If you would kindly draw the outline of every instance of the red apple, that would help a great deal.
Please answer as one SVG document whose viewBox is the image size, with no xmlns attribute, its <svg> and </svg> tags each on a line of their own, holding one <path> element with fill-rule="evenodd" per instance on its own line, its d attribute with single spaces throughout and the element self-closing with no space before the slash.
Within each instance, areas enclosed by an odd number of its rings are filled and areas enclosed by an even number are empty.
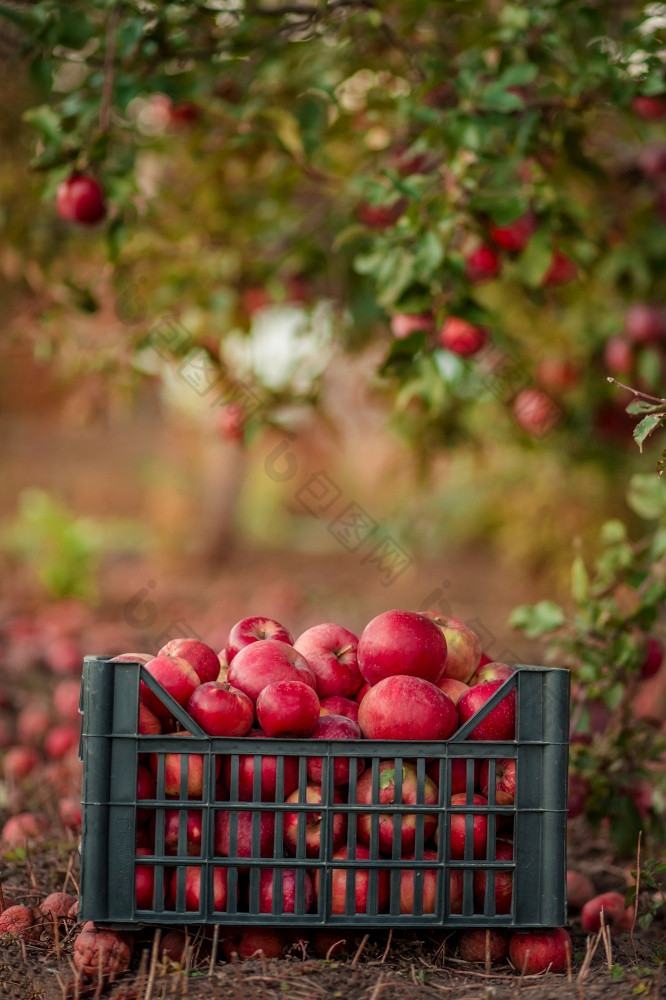
<svg viewBox="0 0 666 1000">
<path fill-rule="evenodd" d="M 341 696 L 334 695 L 320 699 L 320 715 L 344 715 L 352 720 L 357 723 L 359 706 L 355 700 Z"/>
<path fill-rule="evenodd" d="M 555 427 L 561 419 L 561 409 L 550 396 L 541 389 L 529 387 L 520 391 L 513 400 L 512 408 L 513 414 L 519 426 L 528 433 L 536 437 L 542 437 Z"/>
<path fill-rule="evenodd" d="M 490 903 L 491 913 L 500 914 L 511 914 L 513 895 L 513 869 L 512 865 L 506 869 L 495 870 L 494 902 Z M 486 887 L 489 882 L 488 870 L 480 867 L 474 872 L 473 881 L 473 887 L 475 904 L 478 912 L 485 912 Z M 505 861 L 513 863 L 513 844 L 498 840 L 495 850 L 495 857 L 498 862 Z"/>
<path fill-rule="evenodd" d="M 358 724 L 365 739 L 424 740 L 446 740 L 458 729 L 458 713 L 452 700 L 429 681 L 415 676 L 395 675 L 381 680 L 370 689 L 360 704 Z"/>
<path fill-rule="evenodd" d="M 469 928 L 458 933 L 458 944 L 461 958 L 467 962 L 478 964 L 498 964 L 505 960 L 509 951 L 509 932 L 501 928 L 486 929 L 482 928 Z"/>
<path fill-rule="evenodd" d="M 580 370 L 571 360 L 553 357 L 545 357 L 537 364 L 537 378 L 542 387 L 554 393 L 560 393 L 576 386 L 580 381 Z"/>
<path fill-rule="evenodd" d="M 380 230 L 392 227 L 405 212 L 407 205 L 407 199 L 401 198 L 389 204 L 380 205 L 363 202 L 357 208 L 357 218 L 365 225 L 372 229 Z"/>
<path fill-rule="evenodd" d="M 156 679 L 175 700 L 180 705 L 185 707 L 192 693 L 200 683 L 200 679 L 195 670 L 188 661 L 182 658 L 165 655 L 158 655 L 146 663 L 144 669 Z M 171 716 L 171 712 L 147 686 L 141 680 L 139 696 L 141 701 L 161 719 Z"/>
<path fill-rule="evenodd" d="M 64 220 L 85 225 L 94 225 L 103 219 L 107 213 L 105 194 L 102 184 L 95 178 L 89 175 L 78 173 L 71 175 L 59 184 L 56 193 L 56 212 Z"/>
<path fill-rule="evenodd" d="M 469 738 L 475 740 L 509 741 L 515 739 L 516 688 L 509 690 L 496 707 L 491 710 L 475 727 L 470 734 Z M 460 698 L 457 707 L 461 726 L 475 715 L 498 689 L 507 682 L 500 680 L 486 682 L 476 685 Z"/>
<path fill-rule="evenodd" d="M 169 655 L 185 659 L 193 666 L 202 683 L 217 680 L 220 672 L 220 661 L 218 655 L 210 646 L 199 640 L 191 638 L 177 638 L 169 641 L 159 651 L 158 655 Z"/>
<path fill-rule="evenodd" d="M 636 303 L 627 309 L 624 319 L 624 334 L 631 344 L 642 346 L 660 343 L 666 339 L 666 309 L 658 305 L 646 303 Z"/>
<path fill-rule="evenodd" d="M 314 891 L 311 877 L 308 871 L 303 871 L 300 876 L 294 868 L 262 868 L 259 877 L 259 910 L 263 913 L 307 913 L 311 911 L 314 901 Z M 302 880 L 300 906 L 297 902 L 297 894 L 300 880 Z"/>
<path fill-rule="evenodd" d="M 434 320 L 431 314 L 427 313 L 396 313 L 391 317 L 390 326 L 393 336 L 397 339 L 405 339 L 415 332 L 429 332 L 433 330 L 434 326 Z"/>
<path fill-rule="evenodd" d="M 415 860 L 414 855 L 406 855 L 405 860 L 414 863 L 409 869 L 401 869 L 400 880 L 400 906 L 399 913 L 404 914 L 413 914 L 415 910 L 415 901 L 419 901 L 421 905 L 420 912 L 424 914 L 436 913 L 438 874 L 436 868 L 427 868 L 421 867 L 419 862 Z M 423 852 L 423 860 L 434 861 L 438 860 L 437 852 L 426 848 Z"/>
<path fill-rule="evenodd" d="M 238 757 L 238 800 L 243 801 L 252 801 L 257 798 L 261 801 L 275 801 L 278 781 L 278 760 L 276 756 L 262 754 L 259 758 L 259 784 L 256 794 L 254 785 L 255 765 L 255 753 L 249 752 Z M 299 773 L 299 757 L 285 756 L 283 760 L 282 783 L 284 799 L 288 797 L 298 787 Z M 227 756 L 222 759 L 221 770 L 222 777 L 227 788 L 232 789 L 232 764 L 231 757 Z M 266 733 L 257 728 L 252 728 L 247 735 L 253 739 L 267 739 Z"/>
<path fill-rule="evenodd" d="M 158 735 L 162 733 L 163 729 L 163 720 L 150 709 L 143 701 L 139 701 L 138 706 L 138 732 L 143 735 Z"/>
<path fill-rule="evenodd" d="M 578 269 L 574 261 L 560 250 L 557 249 L 553 251 L 550 264 L 542 279 L 542 287 L 549 287 L 559 286 L 571 282 L 577 277 Z"/>
<path fill-rule="evenodd" d="M 261 957 L 265 959 L 280 959 L 288 942 L 285 933 L 276 928 L 248 927 L 243 929 L 238 940 L 235 945 L 234 951 L 240 960 L 244 961 L 252 958 Z"/>
<path fill-rule="evenodd" d="M 164 814 L 164 845 L 165 853 L 170 855 L 183 854 L 200 857 L 201 851 L 203 816 L 202 810 L 190 809 L 186 810 L 172 809 L 165 809 Z M 179 847 L 181 817 L 184 813 L 184 833 L 185 841 L 183 845 Z"/>
<path fill-rule="evenodd" d="M 539 930 L 513 931 L 509 943 L 509 958 L 516 971 L 525 975 L 534 975 L 547 971 L 554 973 L 562 973 L 567 969 L 572 951 L 571 939 L 567 930 L 562 927 L 550 929 Z"/>
<path fill-rule="evenodd" d="M 476 859 L 486 858 L 487 830 L 487 813 L 473 813 L 473 805 L 487 805 L 487 798 L 474 793 L 472 802 L 468 805 L 466 793 L 462 792 L 451 796 L 450 804 L 455 807 L 466 806 L 466 811 L 449 813 L 450 829 L 450 858 L 455 859 L 463 859 L 465 855 L 465 850 L 467 838 L 467 817 L 471 812 L 473 815 L 472 830 L 472 840 L 470 856 Z M 438 828 L 435 832 L 435 839 L 438 843 L 439 835 Z"/>
<path fill-rule="evenodd" d="M 491 661 L 486 658 L 486 662 L 481 663 L 469 681 L 469 686 L 472 687 L 489 681 L 504 680 L 508 679 L 515 671 L 515 667 L 506 663 L 498 661 Z"/>
<path fill-rule="evenodd" d="M 649 679 L 657 674 L 661 668 L 664 657 L 664 647 L 660 639 L 652 635 L 648 635 L 645 640 L 645 646 L 643 660 L 640 667 L 640 678 L 643 680 Z"/>
<path fill-rule="evenodd" d="M 365 681 L 359 690 L 354 697 L 354 699 L 359 706 L 361 702 L 366 693 L 370 690 L 371 685 L 366 682 Z"/>
<path fill-rule="evenodd" d="M 299 680 L 278 680 L 264 687 L 257 698 L 256 707 L 257 720 L 268 737 L 306 737 L 312 734 L 318 724 L 320 706 L 319 699 L 314 688 Z"/>
<path fill-rule="evenodd" d="M 514 805 L 516 790 L 516 760 L 511 758 L 495 760 L 495 802 L 499 805 Z M 489 791 L 491 767 L 491 761 L 485 760 L 481 763 L 478 788 L 483 795 L 489 798 Z"/>
<path fill-rule="evenodd" d="M 476 633 L 462 621 L 451 616 L 446 616 L 431 612 L 424 612 L 426 616 L 431 618 L 440 629 L 446 640 L 447 648 L 447 654 L 444 672 L 441 679 L 446 678 L 451 678 L 467 683 L 479 666 L 481 655 L 481 642 Z"/>
<path fill-rule="evenodd" d="M 168 752 L 164 756 L 165 795 L 172 797 L 181 797 L 181 783 L 186 780 L 185 798 L 194 799 L 201 799 L 203 794 L 204 768 L 204 755 L 195 753 Z M 149 766 L 154 777 L 158 779 L 159 766 L 157 754 L 151 754 L 149 758 Z M 216 760 L 216 771 L 219 771 L 219 760 Z M 187 768 L 187 778 L 183 775 Z M 181 737 L 187 734 L 181 733 Z"/>
<path fill-rule="evenodd" d="M 361 731 L 359 725 L 345 716 L 329 715 L 331 716 L 320 716 L 314 729 L 310 735 L 310 739 L 329 740 L 351 740 L 356 741 L 361 739 Z M 341 756 L 333 758 L 331 763 L 333 771 L 333 782 L 335 786 L 346 786 L 349 782 L 351 761 L 353 758 Z M 324 757 L 307 757 L 307 769 L 308 779 L 315 784 L 321 784 L 324 772 Z M 357 775 L 364 770 L 364 760 L 357 758 Z"/>
<path fill-rule="evenodd" d="M 248 733 L 254 720 L 254 704 L 246 694 L 228 683 L 212 680 L 200 684 L 193 692 L 187 704 L 187 711 L 191 718 L 210 736 L 241 737 Z"/>
<path fill-rule="evenodd" d="M 572 869 L 568 869 L 566 875 L 567 897 L 567 905 L 569 910 L 574 911 L 580 911 L 586 903 L 596 895 L 596 889 L 591 879 L 583 873 Z"/>
<path fill-rule="evenodd" d="M 272 639 L 292 645 L 293 639 L 289 631 L 280 623 L 273 619 L 261 616 L 255 616 L 242 619 L 231 628 L 224 650 L 228 665 L 240 650 L 257 641 L 267 639 Z"/>
<path fill-rule="evenodd" d="M 450 758 L 450 793 L 454 794 L 467 791 L 467 758 Z M 440 759 L 431 759 L 426 764 L 426 773 L 439 787 Z M 472 761 L 473 788 L 477 788 L 481 762 L 477 759 Z M 443 769 L 446 774 L 446 762 Z"/>
<path fill-rule="evenodd" d="M 463 693 L 469 690 L 469 685 L 452 677 L 445 676 L 438 681 L 436 686 L 442 691 L 450 697 L 456 705 Z"/>
<path fill-rule="evenodd" d="M 626 375 L 632 372 L 634 365 L 634 354 L 632 346 L 623 335 L 616 335 L 609 338 L 604 347 L 604 363 L 607 370 L 615 375 Z"/>
<path fill-rule="evenodd" d="M 660 95 L 648 96 L 646 95 L 636 95 L 632 100 L 631 104 L 632 108 L 637 115 L 643 119 L 649 121 L 658 121 L 666 118 L 666 95 Z"/>
<path fill-rule="evenodd" d="M 364 682 L 358 667 L 357 658 L 358 637 L 353 633 L 342 626 L 330 623 L 323 623 L 312 627 L 303 632 L 293 644 L 295 649 L 304 656 L 315 677 L 317 694 L 320 698 L 336 695 L 346 697 L 352 697 Z"/>
<path fill-rule="evenodd" d="M 207 870 L 197 866 L 189 866 L 185 869 L 184 886 L 184 904 L 186 912 L 199 911 L 201 906 L 201 883 L 202 873 Z M 227 868 L 220 866 L 212 869 L 212 879 L 213 909 L 219 911 L 224 911 L 227 907 Z M 169 900 L 173 909 L 178 908 L 179 869 L 175 869 L 171 877 L 170 884 Z"/>
<path fill-rule="evenodd" d="M 122 653 L 110 658 L 109 662 L 117 663 L 126 662 L 145 664 L 155 657 L 149 653 L 129 653 Z"/>
<path fill-rule="evenodd" d="M 135 904 L 137 909 L 146 909 L 152 910 L 154 905 L 155 869 L 154 865 L 140 864 L 135 864 Z M 138 847 L 136 850 L 136 856 L 139 857 L 150 855 L 153 853 L 151 849 Z"/>
<path fill-rule="evenodd" d="M 633 923 L 634 913 L 633 907 L 626 907 L 624 896 L 617 892 L 612 891 L 597 895 L 590 899 L 583 905 L 581 913 L 581 922 L 582 930 L 588 934 L 597 933 L 601 926 L 602 913 L 605 924 L 612 936 L 630 930 Z"/>
<path fill-rule="evenodd" d="M 352 914 L 367 912 L 368 899 L 370 887 L 370 870 L 361 868 L 354 864 L 350 887 L 354 897 L 350 900 Z M 347 868 L 334 868 L 330 869 L 331 883 L 330 909 L 332 914 L 342 914 L 346 913 L 347 895 Z M 388 870 L 380 868 L 376 870 L 376 891 L 373 896 L 379 913 L 385 912 L 388 906 L 390 890 L 390 878 Z M 369 849 L 360 843 L 355 846 L 355 859 L 360 862 L 371 859 Z M 320 896 L 322 869 L 316 867 L 314 875 L 315 900 Z M 347 847 L 343 847 L 331 855 L 333 860 L 347 860 L 349 856 Z"/>
<path fill-rule="evenodd" d="M 373 796 L 373 768 L 367 768 L 358 779 L 356 798 L 357 803 L 367 805 L 431 805 L 436 808 L 438 802 L 438 790 L 436 784 L 426 775 L 421 797 L 418 793 L 417 771 L 414 765 L 405 763 L 398 771 L 394 761 L 387 760 L 379 763 L 377 798 Z M 360 813 L 357 818 L 357 834 L 359 842 L 369 846 L 373 830 L 376 825 L 378 850 L 390 856 L 393 850 L 394 824 L 399 833 L 400 855 L 413 854 L 416 848 L 417 814 L 389 810 L 378 815 L 378 820 L 373 821 L 370 813 Z M 437 816 L 433 813 L 423 814 L 423 841 L 427 841 L 434 832 L 437 824 Z M 403 785 L 399 797 L 396 788 L 398 778 Z"/>
<path fill-rule="evenodd" d="M 499 256 L 489 244 L 481 244 L 467 256 L 465 261 L 467 278 L 471 283 L 478 284 L 492 279 L 499 274 L 501 263 Z"/>
<path fill-rule="evenodd" d="M 463 357 L 470 357 L 476 354 L 485 346 L 489 339 L 489 335 L 486 329 L 457 316 L 449 316 L 445 319 L 438 336 L 438 341 L 441 347 Z"/>
<path fill-rule="evenodd" d="M 287 680 L 300 681 L 315 689 L 316 683 L 313 673 L 304 657 L 288 643 L 274 639 L 259 639 L 246 646 L 237 653 L 230 662 L 227 677 L 229 683 L 247 694 L 255 704 L 263 689 L 273 682 Z"/>
<path fill-rule="evenodd" d="M 531 210 L 506 225 L 492 225 L 488 233 L 492 240 L 499 246 L 510 253 L 519 253 L 525 248 L 537 228 L 537 218 Z"/>
<path fill-rule="evenodd" d="M 217 856 L 231 857 L 231 846 L 237 821 L 236 848 L 234 857 L 243 858 L 255 857 L 268 858 L 273 857 L 275 814 L 267 811 L 262 812 L 246 810 L 240 811 L 221 809 L 215 813 L 215 852 Z M 253 851 L 253 827 L 257 829 L 258 854 Z"/>
<path fill-rule="evenodd" d="M 284 846 L 290 854 L 302 857 L 303 853 L 299 849 L 299 816 L 303 816 L 301 823 L 303 827 L 303 847 L 306 857 L 317 859 L 320 855 L 322 816 L 322 812 L 302 810 L 283 813 Z M 334 813 L 328 849 L 334 851 L 343 846 L 347 831 L 347 816 L 344 812 Z M 305 791 L 305 803 L 316 805 L 322 802 L 322 785 L 308 784 Z M 299 791 L 295 791 L 287 798 L 287 802 L 295 804 L 303 804 Z M 342 796 L 335 790 L 333 802 L 342 802 Z"/>
<path fill-rule="evenodd" d="M 105 983 L 111 982 L 128 969 L 132 954 L 133 939 L 131 935 L 103 927 L 98 927 L 91 921 L 86 921 L 73 941 L 73 960 L 76 971 L 86 980 Z"/>
<path fill-rule="evenodd" d="M 659 143 L 648 143 L 639 150 L 637 156 L 637 161 L 639 168 L 645 176 L 652 180 L 660 180 L 666 173 L 666 145 Z"/>
<path fill-rule="evenodd" d="M 364 628 L 359 639 L 357 652 L 359 669 L 364 680 L 372 686 L 392 675 L 412 675 L 436 683 L 444 673 L 447 651 L 446 641 L 441 631 L 433 621 L 424 615 L 409 611 L 394 610 L 381 613 L 371 620 Z"/>
</svg>

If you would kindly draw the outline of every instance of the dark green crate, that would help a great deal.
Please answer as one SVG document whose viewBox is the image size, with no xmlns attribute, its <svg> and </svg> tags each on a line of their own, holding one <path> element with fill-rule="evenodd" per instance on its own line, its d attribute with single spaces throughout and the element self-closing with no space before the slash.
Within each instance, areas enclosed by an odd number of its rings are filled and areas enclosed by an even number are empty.
<svg viewBox="0 0 666 1000">
<path fill-rule="evenodd" d="M 566 924 L 566 835 L 569 697 L 569 671 L 521 665 L 484 708 L 448 741 L 353 741 L 288 739 L 214 738 L 204 734 L 139 663 L 112 663 L 104 658 L 85 658 L 81 694 L 82 729 L 80 755 L 83 765 L 80 918 L 118 927 L 135 927 L 142 924 L 380 928 L 551 927 Z M 497 805 L 493 791 L 486 806 L 474 806 L 474 815 L 486 814 L 489 836 L 485 858 L 471 856 L 471 807 L 449 805 L 450 766 L 458 757 L 466 760 L 467 803 L 471 803 L 475 760 L 516 759 L 517 786 L 514 805 Z M 238 800 L 238 759 L 249 753 L 255 756 L 255 777 L 264 756 L 278 757 L 278 776 L 275 801 L 257 800 L 242 802 Z M 151 687 L 192 735 L 138 735 L 139 680 Z M 378 793 L 379 763 L 387 760 L 416 765 L 417 805 L 380 805 Z M 517 695 L 515 740 L 505 742 L 471 741 L 466 738 L 483 716 L 515 685 Z M 165 795 L 164 764 L 166 753 L 195 754 L 203 765 L 202 797 L 189 800 L 184 776 L 178 798 Z M 351 766 L 349 786 L 340 790 L 343 802 L 334 802 L 333 761 L 349 757 L 373 769 L 372 804 L 356 803 L 355 767 Z M 137 801 L 137 764 L 146 754 L 157 754 L 157 788 L 154 799 Z M 307 757 L 323 760 L 322 805 L 304 804 Z M 466 850 L 463 859 L 448 860 L 449 821 L 455 811 L 466 814 Z M 135 865 L 153 868 L 155 888 L 149 909 L 135 906 Z M 399 859 L 399 818 L 406 813 L 416 815 L 414 860 Z M 322 813 L 322 839 L 318 857 L 305 856 L 305 819 L 308 812 Z M 495 913 L 494 875 L 502 870 L 513 873 L 510 913 Z M 331 912 L 332 870 L 347 870 L 348 902 L 344 912 Z M 188 809 L 201 813 L 201 854 L 188 857 L 185 840 Z M 251 856 L 238 857 L 236 819 L 240 810 L 252 813 Z M 348 860 L 333 860 L 331 844 L 334 816 L 346 816 Z M 279 872 L 282 867 L 295 870 L 295 912 L 282 913 Z M 186 870 L 193 866 L 200 869 L 201 897 L 198 910 L 186 909 L 184 894 Z M 230 855 L 215 854 L 215 816 L 223 810 L 230 815 Z M 282 816 L 287 810 L 299 814 L 296 856 L 285 856 Z M 370 815 L 370 859 L 354 858 L 358 814 Z M 298 759 L 299 803 L 285 804 L 284 761 Z M 381 812 L 394 817 L 394 839 L 391 854 L 379 854 L 377 828 Z M 509 824 L 513 831 L 513 860 L 496 860 L 493 832 Z M 426 762 L 436 760 L 439 796 L 437 805 L 423 804 Z M 273 912 L 260 912 L 259 885 L 263 870 L 274 871 Z M 175 854 L 165 852 L 164 814 L 177 809 L 178 841 Z M 135 857 L 136 834 L 149 817 L 156 831 L 147 856 Z M 370 873 L 366 907 L 356 913 L 352 891 L 357 872 Z M 269 814 L 274 826 L 269 858 L 259 856 L 260 815 Z M 399 913 L 401 871 L 414 881 L 414 903 L 410 913 Z M 314 910 L 305 912 L 305 883 L 317 870 L 320 889 Z M 451 871 L 461 871 L 461 912 L 451 912 Z M 216 779 L 216 760 L 230 757 L 230 787 L 221 791 Z M 435 871 L 436 895 L 432 908 L 423 904 L 424 873 Z M 227 897 L 223 909 L 215 909 L 213 882 L 226 879 Z M 424 838 L 426 818 L 435 816 L 440 846 Z M 474 901 L 474 880 L 486 872 L 486 894 Z M 388 880 L 388 900 L 380 907 L 380 888 Z M 173 899 L 163 888 L 165 882 L 176 887 Z M 424 850 L 437 850 L 435 859 L 424 860 Z"/>
</svg>

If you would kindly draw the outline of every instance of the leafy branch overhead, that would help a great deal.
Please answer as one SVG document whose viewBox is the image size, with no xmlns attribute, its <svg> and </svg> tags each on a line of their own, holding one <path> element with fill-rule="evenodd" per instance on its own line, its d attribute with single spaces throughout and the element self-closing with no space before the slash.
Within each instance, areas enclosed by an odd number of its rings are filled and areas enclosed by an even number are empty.
<svg viewBox="0 0 666 1000">
<path fill-rule="evenodd" d="M 115 361 L 103 364 L 106 378 L 127 379 L 144 365 L 146 336 L 164 315 L 181 322 L 214 364 L 226 364 L 224 345 L 231 335 L 250 332 L 257 311 L 285 303 L 307 310 L 325 299 L 336 311 L 332 337 L 337 350 L 354 351 L 372 342 L 383 345 L 377 384 L 389 394 L 398 426 L 423 450 L 479 436 L 479 412 L 485 413 L 485 432 L 528 443 L 550 432 L 580 456 L 622 435 L 623 404 L 604 379 L 606 373 L 657 390 L 666 335 L 660 302 L 666 290 L 666 210 L 661 183 L 666 96 L 663 24 L 639 3 L 596 5 L 461 2 L 374 4 L 361 0 L 293 4 L 74 2 L 0 2 L 0 22 L 35 96 L 23 117 L 35 138 L 32 167 L 48 209 L 37 221 L 20 198 L 4 196 L 3 234 L 11 246 L 20 232 L 31 269 L 13 267 L 14 281 L 39 285 L 44 321 L 37 350 L 66 369 L 72 362 L 66 319 L 78 309 L 101 310 L 112 294 L 117 318 Z M 266 419 L 284 402 L 252 375 Z M 645 413 L 637 438 L 642 445 L 657 426 L 657 412 Z"/>
</svg>

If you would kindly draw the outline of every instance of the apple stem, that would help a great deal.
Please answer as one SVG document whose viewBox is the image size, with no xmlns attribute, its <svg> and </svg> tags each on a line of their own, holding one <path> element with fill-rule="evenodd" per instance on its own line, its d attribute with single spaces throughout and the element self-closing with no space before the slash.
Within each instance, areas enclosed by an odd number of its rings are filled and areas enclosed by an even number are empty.
<svg viewBox="0 0 666 1000">
<path fill-rule="evenodd" d="M 353 649 L 353 644 L 349 643 L 348 645 L 340 649 L 335 652 L 336 657 L 338 658 L 344 655 Z"/>
</svg>

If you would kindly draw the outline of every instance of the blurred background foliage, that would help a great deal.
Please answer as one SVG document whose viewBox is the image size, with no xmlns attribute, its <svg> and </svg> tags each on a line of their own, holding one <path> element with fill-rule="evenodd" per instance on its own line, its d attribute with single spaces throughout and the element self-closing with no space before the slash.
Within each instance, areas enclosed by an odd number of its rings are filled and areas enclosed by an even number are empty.
<svg viewBox="0 0 666 1000">
<path fill-rule="evenodd" d="M 647 466 L 631 441 L 633 423 L 624 412 L 629 397 L 608 376 L 661 397 L 666 344 L 666 91 L 663 4 L 451 0 L 384 3 L 162 2 L 9 2 L 0 3 L 4 101 L 0 171 L 0 256 L 6 357 L 26 363 L 26 348 L 63 391 L 58 419 L 78 427 L 95 423 L 136 438 L 157 416 L 169 435 L 128 469 L 142 496 L 133 513 L 150 521 L 149 539 L 181 552 L 199 531 L 198 547 L 219 560 L 231 536 L 266 545 L 325 550 L 337 546 L 321 517 L 298 503 L 299 488 L 323 468 L 347 502 L 356 502 L 409 550 L 426 554 L 484 539 L 521 566 L 561 578 L 575 535 L 592 538 L 606 516 L 634 517 L 623 497 L 630 474 Z M 58 216 L 56 192 L 73 173 L 94 178 L 104 191 L 106 211 L 98 225 L 77 225 Z M 482 331 L 483 344 L 470 354 L 442 334 L 452 316 Z M 276 447 L 298 464 L 292 476 L 269 474 Z M 69 485 L 62 492 L 76 509 L 81 499 Z M 89 497 L 82 514 L 103 513 Z"/>
</svg>

